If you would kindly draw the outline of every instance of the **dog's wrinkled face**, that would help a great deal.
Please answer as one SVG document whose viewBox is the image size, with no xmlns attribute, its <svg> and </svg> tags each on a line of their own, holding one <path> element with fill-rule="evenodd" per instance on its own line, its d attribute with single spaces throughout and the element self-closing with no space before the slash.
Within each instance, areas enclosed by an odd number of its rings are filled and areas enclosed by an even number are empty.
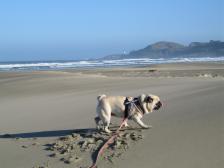
<svg viewBox="0 0 224 168">
<path fill-rule="evenodd" d="M 159 110 L 162 106 L 162 105 L 161 101 L 159 101 L 155 104 L 154 109 L 155 110 Z"/>
<path fill-rule="evenodd" d="M 155 95 L 150 94 L 148 95 L 144 95 L 144 98 L 145 96 L 143 103 L 142 101 L 143 108 L 144 106 L 146 107 L 145 112 L 148 113 L 153 111 L 154 110 L 159 110 L 162 106 L 162 104 L 159 97 Z"/>
</svg>

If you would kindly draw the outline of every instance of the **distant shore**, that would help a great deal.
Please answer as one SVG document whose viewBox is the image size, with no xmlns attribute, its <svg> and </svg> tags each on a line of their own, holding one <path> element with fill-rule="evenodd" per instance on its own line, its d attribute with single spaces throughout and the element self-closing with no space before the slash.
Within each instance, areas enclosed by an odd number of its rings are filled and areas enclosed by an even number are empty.
<svg viewBox="0 0 224 168">
<path fill-rule="evenodd" d="M 55 141 L 62 135 L 66 135 L 73 130 L 78 129 L 95 129 L 94 121 L 96 102 L 96 97 L 100 94 L 113 95 L 136 96 L 142 93 L 152 93 L 159 96 L 164 104 L 161 110 L 151 113 L 143 118 L 144 122 L 152 125 L 152 129 L 142 131 L 143 138 L 140 142 L 130 146 L 121 157 L 117 159 L 113 163 L 105 162 L 104 158 L 99 161 L 99 167 L 134 168 L 138 167 L 145 168 L 151 167 L 184 168 L 194 167 L 201 168 L 209 168 L 213 167 L 220 168 L 224 167 L 223 158 L 223 112 L 224 108 L 223 104 L 224 90 L 224 64 L 219 62 L 203 62 L 199 63 L 175 63 L 150 65 L 139 67 L 100 68 L 88 69 L 76 69 L 53 71 L 14 71 L 0 72 L 0 163 L 0 167 L 9 168 L 15 167 L 18 168 L 30 168 L 39 165 L 44 165 L 49 164 L 49 167 L 60 168 L 62 167 L 69 168 L 80 166 L 89 167 L 92 164 L 91 155 L 78 155 L 84 160 L 79 163 L 66 164 L 60 160 L 64 155 L 53 158 L 48 156 L 53 152 L 45 150 L 46 145 Z M 112 119 L 113 125 L 120 124 L 121 119 Z M 130 125 L 136 128 L 136 124 L 130 121 Z M 21 137 L 14 138 L 10 135 L 16 135 Z"/>
</svg>

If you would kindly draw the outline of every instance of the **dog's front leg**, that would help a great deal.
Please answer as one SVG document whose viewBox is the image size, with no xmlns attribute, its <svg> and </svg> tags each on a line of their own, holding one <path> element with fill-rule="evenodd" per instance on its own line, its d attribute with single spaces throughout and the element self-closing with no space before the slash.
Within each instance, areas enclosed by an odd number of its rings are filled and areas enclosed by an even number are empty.
<svg viewBox="0 0 224 168">
<path fill-rule="evenodd" d="M 145 129 L 148 129 L 152 127 L 152 126 L 144 124 L 139 117 L 140 116 L 134 115 L 132 118 L 139 126 Z"/>
<path fill-rule="evenodd" d="M 127 119 L 124 123 L 124 127 L 128 128 L 129 126 L 127 122 L 128 122 Z"/>
</svg>

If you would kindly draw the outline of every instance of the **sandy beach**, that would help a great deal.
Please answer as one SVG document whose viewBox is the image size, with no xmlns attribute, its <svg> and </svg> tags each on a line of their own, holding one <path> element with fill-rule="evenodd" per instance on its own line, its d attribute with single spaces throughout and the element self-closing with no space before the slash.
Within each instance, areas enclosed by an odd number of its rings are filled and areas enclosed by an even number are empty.
<svg viewBox="0 0 224 168">
<path fill-rule="evenodd" d="M 107 168 L 111 167 L 122 168 L 134 168 L 138 167 L 145 168 L 224 168 L 224 63 L 182 63 L 180 64 L 166 64 L 132 68 L 121 68 L 78 70 L 50 71 L 20 72 L 0 72 L 0 168 L 31 168 L 36 166 L 43 165 L 53 168 L 87 167 L 91 165 L 92 161 L 90 153 L 82 157 L 82 162 L 78 163 L 66 164 L 60 160 L 61 157 L 53 158 L 49 157 L 50 151 L 45 150 L 47 144 L 53 142 L 60 137 L 69 135 L 73 131 L 79 129 L 95 129 L 94 116 L 95 118 L 96 97 L 101 94 L 112 95 L 139 96 L 142 93 L 151 93 L 159 95 L 164 104 L 160 110 L 147 115 L 143 118 L 144 122 L 152 125 L 152 129 L 142 130 L 143 139 L 133 144 L 118 158 L 114 159 L 113 163 L 101 159 L 98 164 L 100 168 Z M 113 119 L 113 124 L 118 125 L 122 119 Z M 138 127 L 134 122 L 130 121 L 132 127 Z"/>
</svg>

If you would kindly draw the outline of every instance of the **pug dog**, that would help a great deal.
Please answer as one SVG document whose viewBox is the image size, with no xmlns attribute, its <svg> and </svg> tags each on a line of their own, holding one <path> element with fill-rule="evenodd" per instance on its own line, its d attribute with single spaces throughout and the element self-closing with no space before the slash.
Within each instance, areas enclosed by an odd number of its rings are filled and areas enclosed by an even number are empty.
<svg viewBox="0 0 224 168">
<path fill-rule="evenodd" d="M 134 103 L 129 110 L 132 112 L 128 114 L 128 119 L 132 119 L 134 121 L 141 127 L 145 129 L 147 129 L 151 127 L 150 125 L 147 125 L 142 122 L 141 118 L 142 118 L 144 114 L 147 114 L 153 112 L 153 110 L 159 110 L 162 106 L 162 104 L 159 97 L 155 95 L 149 94 L 142 94 L 136 98 L 132 97 L 128 97 L 128 99 L 124 96 L 107 96 L 103 94 L 97 97 L 97 101 L 98 101 L 96 110 L 97 116 L 96 114 L 95 120 L 97 129 L 101 129 L 100 122 L 104 123 L 103 124 L 103 130 L 108 133 L 110 133 L 109 127 L 111 120 L 111 116 L 113 116 L 123 118 L 125 117 L 127 109 L 127 103 Z M 128 127 L 127 120 L 124 124 L 125 127 Z"/>
</svg>

